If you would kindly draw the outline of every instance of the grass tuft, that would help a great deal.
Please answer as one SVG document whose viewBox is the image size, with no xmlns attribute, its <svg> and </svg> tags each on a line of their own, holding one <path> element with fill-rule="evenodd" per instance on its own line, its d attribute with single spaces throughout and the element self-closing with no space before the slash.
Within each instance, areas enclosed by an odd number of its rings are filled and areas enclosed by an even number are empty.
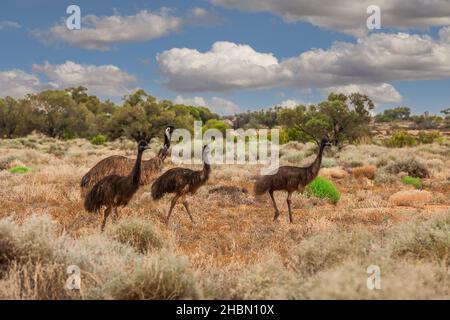
<svg viewBox="0 0 450 320">
<path fill-rule="evenodd" d="M 420 179 L 421 178 L 409 177 L 411 176 L 406 176 L 401 179 L 402 183 L 413 186 L 417 189 L 422 189 L 422 183 Z"/>
<path fill-rule="evenodd" d="M 31 172 L 31 168 L 24 166 L 16 166 L 9 169 L 9 172 L 15 174 L 21 174 Z"/>
<path fill-rule="evenodd" d="M 109 233 L 112 238 L 120 243 L 127 244 L 135 248 L 138 252 L 145 253 L 156 249 L 157 251 L 163 247 L 163 240 L 153 225 L 146 221 L 141 219 L 132 219 L 121 222 L 114 226 Z"/>
<path fill-rule="evenodd" d="M 318 176 L 305 188 L 308 194 L 315 196 L 319 198 L 325 198 L 330 200 L 334 205 L 338 202 L 340 198 L 340 194 L 336 187 L 334 186 L 332 182 L 322 177 Z"/>
</svg>

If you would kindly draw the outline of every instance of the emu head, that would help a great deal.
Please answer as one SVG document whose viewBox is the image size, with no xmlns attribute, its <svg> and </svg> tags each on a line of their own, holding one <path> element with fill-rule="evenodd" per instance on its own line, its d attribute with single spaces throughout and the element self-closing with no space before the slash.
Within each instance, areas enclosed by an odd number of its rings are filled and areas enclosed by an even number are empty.
<svg viewBox="0 0 450 320">
<path fill-rule="evenodd" d="M 164 133 L 164 147 L 168 149 L 170 146 L 170 142 L 172 134 L 175 128 L 174 126 L 170 125 L 169 125 L 165 128 Z"/>
<path fill-rule="evenodd" d="M 175 128 L 174 126 L 169 125 L 165 128 L 164 133 L 164 143 L 163 147 L 159 150 L 158 155 L 159 158 L 163 160 L 167 157 L 169 153 L 170 143 L 171 137 L 173 132 Z"/>
<path fill-rule="evenodd" d="M 143 141 L 147 142 L 147 144 L 149 143 L 152 137 L 148 135 L 148 133 L 140 131 L 136 131 L 131 134 L 131 136 L 136 142 L 141 143 L 139 142 Z"/>
<path fill-rule="evenodd" d="M 143 152 L 145 150 L 149 148 L 148 142 L 145 140 L 140 140 L 138 146 L 138 150 L 139 152 Z"/>
</svg>

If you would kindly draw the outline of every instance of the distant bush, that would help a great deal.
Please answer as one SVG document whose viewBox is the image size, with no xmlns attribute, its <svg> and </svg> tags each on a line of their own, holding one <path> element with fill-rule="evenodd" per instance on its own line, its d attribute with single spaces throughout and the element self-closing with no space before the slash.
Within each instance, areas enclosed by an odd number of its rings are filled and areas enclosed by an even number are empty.
<svg viewBox="0 0 450 320">
<path fill-rule="evenodd" d="M 63 135 L 63 139 L 66 140 L 71 140 L 76 138 L 76 134 L 73 131 L 69 130 L 64 130 Z"/>
<path fill-rule="evenodd" d="M 422 187 L 422 183 L 420 179 L 421 178 L 406 176 L 401 179 L 402 183 L 409 185 L 413 185 L 416 189 L 421 189 Z"/>
<path fill-rule="evenodd" d="M 94 145 L 101 145 L 105 144 L 107 140 L 106 136 L 102 135 L 96 135 L 90 139 L 90 142 Z"/>
<path fill-rule="evenodd" d="M 20 174 L 27 173 L 31 171 L 31 168 L 24 166 L 16 166 L 9 169 L 9 172 L 15 174 Z"/>
<path fill-rule="evenodd" d="M 417 141 L 422 144 L 430 144 L 438 140 L 440 137 L 439 131 L 434 130 L 432 131 L 421 131 L 419 132 L 417 137 Z"/>
<path fill-rule="evenodd" d="M 398 131 L 393 134 L 390 138 L 384 140 L 384 144 L 388 147 L 397 148 L 401 148 L 407 146 L 413 146 L 417 143 L 415 137 L 410 134 L 409 134 L 404 131 Z"/>
<path fill-rule="evenodd" d="M 333 184 L 333 183 L 326 179 L 319 176 L 318 175 L 306 188 L 307 193 L 315 196 L 319 198 L 326 198 L 330 200 L 334 205 L 338 202 L 340 198 L 340 193 Z"/>
<path fill-rule="evenodd" d="M 402 160 L 398 161 L 387 166 L 385 170 L 390 173 L 397 174 L 401 172 L 406 172 L 410 177 L 426 178 L 430 177 L 430 173 L 425 165 L 414 158 L 409 158 Z"/>
</svg>

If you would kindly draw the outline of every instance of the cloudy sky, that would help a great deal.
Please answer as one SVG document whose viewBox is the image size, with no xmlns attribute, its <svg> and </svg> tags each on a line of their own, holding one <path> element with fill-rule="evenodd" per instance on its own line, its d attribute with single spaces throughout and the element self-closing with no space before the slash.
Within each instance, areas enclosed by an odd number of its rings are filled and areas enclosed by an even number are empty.
<svg viewBox="0 0 450 320">
<path fill-rule="evenodd" d="M 3 0 L 0 5 L 0 96 L 10 95 L 16 97 L 45 89 L 81 85 L 88 87 L 90 93 L 119 102 L 122 96 L 140 87 L 160 99 L 171 99 L 180 103 L 208 106 L 216 112 L 224 114 L 279 105 L 288 107 L 301 103 L 314 103 L 320 101 L 331 91 L 351 92 L 358 91 L 368 94 L 377 102 L 377 111 L 400 105 L 410 106 L 416 114 L 425 111 L 436 113 L 450 105 L 450 0 L 319 0 L 266 0 L 122 1 L 97 1 Z M 77 4 L 81 9 L 81 30 L 68 30 L 65 23 L 68 16 L 65 9 L 71 4 Z M 378 5 L 381 10 L 381 29 L 373 31 L 366 28 L 367 8 L 371 5 Z"/>
</svg>

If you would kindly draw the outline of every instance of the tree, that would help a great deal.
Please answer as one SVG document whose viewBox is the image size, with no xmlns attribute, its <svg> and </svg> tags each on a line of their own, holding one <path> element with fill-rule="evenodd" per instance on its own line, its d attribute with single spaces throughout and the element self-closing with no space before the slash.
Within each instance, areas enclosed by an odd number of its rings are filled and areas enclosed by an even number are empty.
<svg viewBox="0 0 450 320">
<path fill-rule="evenodd" d="M 30 110 L 27 105 L 27 104 L 20 100 L 18 101 L 9 96 L 3 99 L 0 99 L 0 137 L 7 138 L 12 138 L 29 134 L 33 129 L 29 118 L 30 114 Z"/>
<path fill-rule="evenodd" d="M 65 134 L 77 136 L 89 136 L 93 117 L 91 112 L 82 104 L 78 105 L 71 95 L 67 91 L 59 90 L 48 90 L 34 95 L 30 95 L 28 99 L 33 115 L 33 121 L 39 131 L 53 138 L 63 138 Z"/>
<path fill-rule="evenodd" d="M 285 109 L 281 111 L 280 118 L 281 123 L 285 125 L 289 128 L 294 128 L 300 132 L 290 132 L 292 136 L 297 136 L 304 141 L 312 138 L 316 141 L 327 135 L 335 146 L 341 146 L 345 142 L 354 142 L 359 138 L 370 134 L 370 128 L 371 116 L 370 111 L 375 107 L 372 101 L 368 96 L 357 93 L 349 95 L 331 93 L 326 101 L 322 102 L 317 105 L 311 105 L 307 107 L 300 105 L 293 109 Z"/>
<path fill-rule="evenodd" d="M 450 107 L 445 109 L 444 109 L 440 111 L 443 115 L 444 113 L 445 119 L 450 119 Z"/>
<path fill-rule="evenodd" d="M 375 120 L 377 122 L 391 122 L 397 120 L 403 121 L 404 120 L 410 120 L 411 116 L 411 111 L 409 107 L 395 107 L 397 108 L 383 110 L 383 113 L 376 115 Z"/>
<path fill-rule="evenodd" d="M 215 119 L 211 119 L 206 122 L 207 123 L 203 126 L 202 131 L 204 132 L 209 129 L 216 129 L 220 131 L 225 136 L 227 128 L 228 129 L 230 129 L 229 125 L 224 122 L 220 120 Z"/>
</svg>

